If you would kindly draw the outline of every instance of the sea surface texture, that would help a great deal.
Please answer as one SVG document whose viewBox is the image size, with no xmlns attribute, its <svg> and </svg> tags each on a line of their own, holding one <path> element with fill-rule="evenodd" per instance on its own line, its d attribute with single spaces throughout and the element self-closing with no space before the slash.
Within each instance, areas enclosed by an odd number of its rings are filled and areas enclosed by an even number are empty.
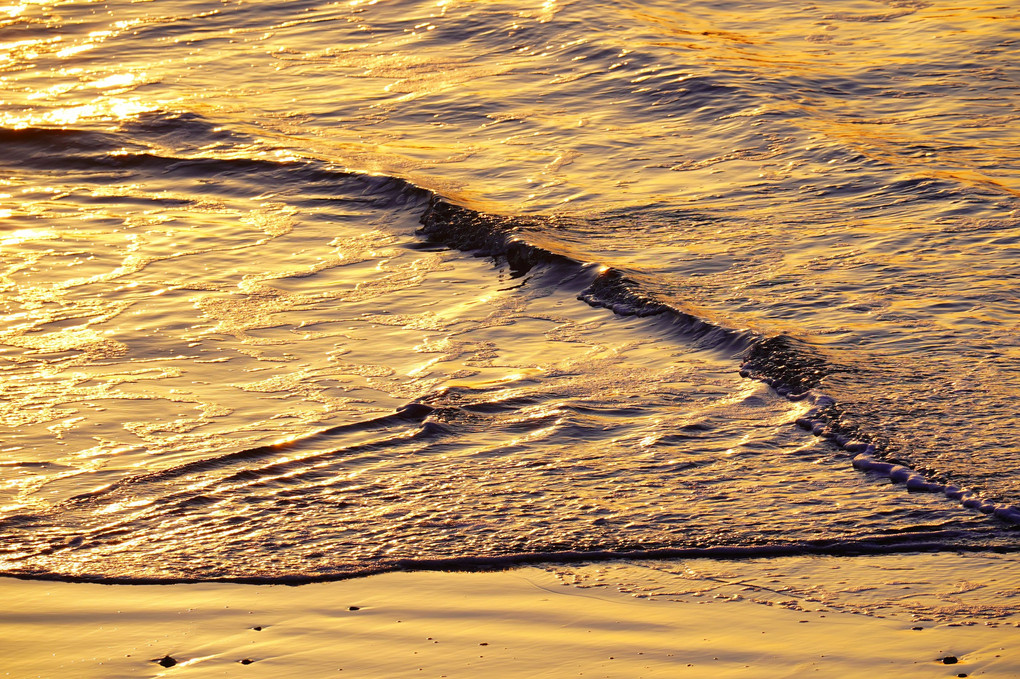
<svg viewBox="0 0 1020 679">
<path fill-rule="evenodd" d="M 878 553 L 919 549 L 1017 551 L 1020 506 L 1020 9 L 1015 2 L 834 0 L 825 2 L 392 0 L 187 0 L 80 2 L 12 0 L 0 15 L 0 574 L 115 582 L 227 579 L 282 582 L 349 577 L 387 570 L 606 558 Z"/>
</svg>

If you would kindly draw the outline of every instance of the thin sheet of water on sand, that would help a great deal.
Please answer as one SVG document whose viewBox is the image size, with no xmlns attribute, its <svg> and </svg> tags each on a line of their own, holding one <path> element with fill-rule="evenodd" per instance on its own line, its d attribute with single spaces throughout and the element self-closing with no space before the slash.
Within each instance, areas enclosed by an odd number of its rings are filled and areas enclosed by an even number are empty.
<svg viewBox="0 0 1020 679">
<path fill-rule="evenodd" d="M 540 567 L 481 573 L 401 572 L 353 580 L 296 587 L 205 583 L 173 586 L 112 586 L 12 580 L 0 581 L 6 611 L 0 618 L 2 676 L 23 678 L 64 676 L 91 677 L 292 677 L 473 677 L 482 674 L 504 677 L 600 676 L 605 677 L 791 677 L 808 672 L 817 677 L 940 676 L 1011 677 L 1020 674 L 1020 656 L 1015 641 L 1020 623 L 1015 603 L 1020 585 L 1015 555 L 906 554 L 871 557 L 598 564 L 576 568 Z"/>
</svg>

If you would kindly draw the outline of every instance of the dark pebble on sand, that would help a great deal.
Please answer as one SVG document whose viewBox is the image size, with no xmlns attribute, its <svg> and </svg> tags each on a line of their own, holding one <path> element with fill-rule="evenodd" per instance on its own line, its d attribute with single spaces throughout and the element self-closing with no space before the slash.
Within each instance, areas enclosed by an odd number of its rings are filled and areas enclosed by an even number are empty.
<svg viewBox="0 0 1020 679">
<path fill-rule="evenodd" d="M 238 662 L 243 665 L 247 665 L 251 664 L 255 662 L 253 659 L 247 658 L 242 659 Z"/>
<path fill-rule="evenodd" d="M 941 659 L 942 663 L 947 665 L 954 664 L 958 664 L 958 658 L 954 656 L 947 656 Z"/>
<path fill-rule="evenodd" d="M 152 661 L 166 668 L 172 667 L 176 665 L 177 661 L 169 655 L 167 655 L 160 659 Z"/>
<path fill-rule="evenodd" d="M 956 676 L 962 678 L 968 677 L 968 674 L 966 673 L 960 673 Z"/>
<path fill-rule="evenodd" d="M 262 631 L 264 627 L 260 626 L 256 626 L 252 628 L 252 629 L 256 631 Z"/>
<path fill-rule="evenodd" d="M 925 628 L 918 626 L 914 626 L 916 627 L 912 627 L 911 630 L 916 631 L 921 631 Z"/>
<path fill-rule="evenodd" d="M 360 610 L 360 607 L 358 606 L 349 606 L 349 611 L 356 611 Z"/>
</svg>

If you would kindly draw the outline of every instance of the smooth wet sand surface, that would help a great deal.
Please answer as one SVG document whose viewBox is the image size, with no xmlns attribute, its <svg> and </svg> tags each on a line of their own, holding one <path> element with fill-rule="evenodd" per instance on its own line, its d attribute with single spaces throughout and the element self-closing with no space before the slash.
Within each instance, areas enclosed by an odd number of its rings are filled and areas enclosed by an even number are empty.
<svg viewBox="0 0 1020 679">
<path fill-rule="evenodd" d="M 1020 677 L 1020 617 L 1010 603 L 1020 590 L 1015 557 L 995 555 L 914 555 L 833 559 L 804 558 L 747 562 L 660 562 L 670 573 L 627 562 L 579 567 L 532 567 L 485 573 L 402 572 L 338 582 L 291 587 L 212 583 L 162 586 L 114 586 L 0 579 L 0 676 L 9 677 L 412 677 L 886 677 Z M 967 574 L 981 575 L 985 584 L 968 587 Z M 153 661 L 172 656 L 179 664 L 165 668 Z M 940 661 L 949 655 L 959 660 L 951 666 Z M 655 575 L 639 583 L 641 571 Z"/>
</svg>

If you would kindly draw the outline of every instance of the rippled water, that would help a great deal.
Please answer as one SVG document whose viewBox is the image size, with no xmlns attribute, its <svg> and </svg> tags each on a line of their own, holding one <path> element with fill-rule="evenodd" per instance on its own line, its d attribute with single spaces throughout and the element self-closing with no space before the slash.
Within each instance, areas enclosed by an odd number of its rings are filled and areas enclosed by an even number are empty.
<svg viewBox="0 0 1020 679">
<path fill-rule="evenodd" d="M 116 580 L 341 577 L 395 568 L 605 555 L 848 553 L 915 549 L 1015 549 L 1019 520 L 1020 262 L 1020 14 L 1007 3 L 888 2 L 764 3 L 440 2 L 24 2 L 0 8 L 2 191 L 0 367 L 0 568 L 6 573 Z"/>
</svg>

